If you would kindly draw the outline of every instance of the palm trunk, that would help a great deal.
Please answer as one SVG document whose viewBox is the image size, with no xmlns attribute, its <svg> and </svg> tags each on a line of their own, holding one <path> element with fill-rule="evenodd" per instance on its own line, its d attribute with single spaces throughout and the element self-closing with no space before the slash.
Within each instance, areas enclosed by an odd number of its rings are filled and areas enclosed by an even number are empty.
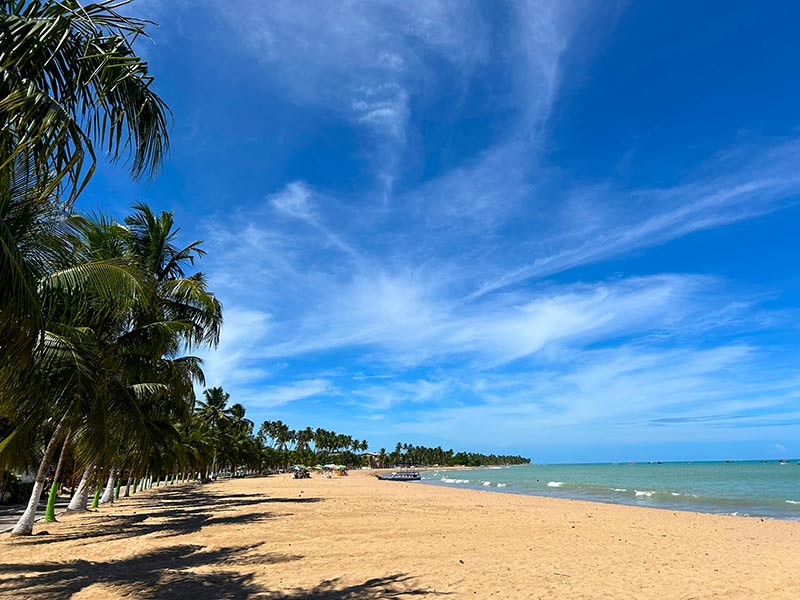
<svg viewBox="0 0 800 600">
<path fill-rule="evenodd" d="M 144 491 L 146 488 L 146 482 L 148 477 L 149 471 L 149 466 L 145 472 L 144 476 L 141 477 L 136 483 L 134 487 L 134 494 L 138 491 Z"/>
<path fill-rule="evenodd" d="M 92 510 L 98 508 L 99 504 L 99 500 L 101 491 L 101 486 L 99 480 L 96 485 L 96 489 L 91 506 Z"/>
<path fill-rule="evenodd" d="M 49 493 L 47 505 L 45 513 L 45 522 L 56 522 L 55 511 L 55 502 L 57 498 L 60 479 L 69 448 L 70 440 L 70 435 L 67 434 L 62 448 L 54 475 L 53 482 Z"/>
<path fill-rule="evenodd" d="M 131 487 L 133 482 L 133 478 L 129 475 L 128 479 L 127 480 L 125 492 L 124 491 L 123 497 L 129 497 L 131 492 Z"/>
<path fill-rule="evenodd" d="M 119 500 L 120 491 L 122 483 L 122 472 L 120 472 L 120 477 L 117 478 L 117 482 L 115 494 L 115 500 Z"/>
<path fill-rule="evenodd" d="M 84 471 L 78 487 L 69 503 L 68 508 L 69 511 L 78 511 L 82 512 L 88 510 L 87 506 L 89 489 L 89 480 L 94 468 L 94 461 L 91 461 L 86 467 Z"/>
<path fill-rule="evenodd" d="M 99 500 L 99 504 L 105 504 L 111 502 L 113 503 L 115 486 L 117 477 L 117 464 L 114 463 L 109 474 L 105 490 Z"/>
<path fill-rule="evenodd" d="M 48 468 L 54 453 L 59 443 L 64 432 L 61 422 L 56 428 L 52 437 L 46 446 L 45 451 L 36 476 L 34 486 L 26 509 L 21 517 L 12 531 L 12 535 L 31 535 L 33 530 L 33 525 L 35 521 L 35 515 L 45 483 Z"/>
</svg>

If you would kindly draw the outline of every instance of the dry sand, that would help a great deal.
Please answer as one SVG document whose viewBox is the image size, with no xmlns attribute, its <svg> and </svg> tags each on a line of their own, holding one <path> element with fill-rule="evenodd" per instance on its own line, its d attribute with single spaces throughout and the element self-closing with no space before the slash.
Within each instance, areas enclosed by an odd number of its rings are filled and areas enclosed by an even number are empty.
<svg viewBox="0 0 800 600">
<path fill-rule="evenodd" d="M 710 599 L 800 599 L 800 523 L 668 511 L 446 488 L 414 483 L 380 482 L 363 472 L 347 478 L 292 480 L 282 476 L 174 486 L 144 492 L 92 514 L 64 516 L 59 524 L 37 524 L 37 531 L 50 533 L 23 539 L 0 535 L 0 597 L 48 599 L 180 598 L 193 599 L 283 598 L 304 599 L 452 598 L 657 599 L 705 600 Z"/>
</svg>

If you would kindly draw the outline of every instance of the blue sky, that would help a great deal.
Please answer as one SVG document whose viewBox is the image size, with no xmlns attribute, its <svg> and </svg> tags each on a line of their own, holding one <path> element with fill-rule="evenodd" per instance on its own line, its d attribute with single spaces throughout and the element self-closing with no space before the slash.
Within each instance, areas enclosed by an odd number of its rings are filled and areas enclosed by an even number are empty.
<svg viewBox="0 0 800 600">
<path fill-rule="evenodd" d="M 538 462 L 768 458 L 800 455 L 798 226 L 800 222 L 800 84 L 794 74 L 800 57 L 799 6 L 793 3 L 703 2 L 279 2 L 138 0 L 132 10 L 161 24 L 140 46 L 175 117 L 171 154 L 163 172 L 149 187 L 129 181 L 121 168 L 103 166 L 78 204 L 80 208 L 100 207 L 121 216 L 134 200 L 174 211 L 187 241 L 202 238 L 210 255 L 201 263 L 224 306 L 226 324 L 219 350 L 203 353 L 209 385 L 223 385 L 256 422 L 279 418 L 293 427 L 324 427 L 368 439 L 373 450 L 403 442 L 526 455 Z"/>
</svg>

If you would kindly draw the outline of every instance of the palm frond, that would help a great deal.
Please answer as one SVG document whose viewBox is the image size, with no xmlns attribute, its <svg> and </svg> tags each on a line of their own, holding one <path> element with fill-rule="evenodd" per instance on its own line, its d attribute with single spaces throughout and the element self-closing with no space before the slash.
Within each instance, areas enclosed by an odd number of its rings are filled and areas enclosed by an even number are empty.
<svg viewBox="0 0 800 600">
<path fill-rule="evenodd" d="M 168 148 L 168 107 L 151 89 L 152 80 L 147 65 L 133 50 L 133 41 L 145 32 L 148 21 L 124 17 L 115 10 L 126 2 L 102 2 L 82 5 L 76 0 L 53 2 L 31 0 L 27 2 L 4 2 L 0 16 L 3 44 L 0 50 L 0 111 L 7 114 L 3 128 L 4 136 L 16 136 L 16 143 L 10 153 L 0 158 L 0 168 L 22 152 L 31 152 L 36 158 L 39 173 L 57 184 L 66 177 L 69 181 L 69 197 L 74 199 L 94 171 L 96 141 L 113 162 L 129 155 L 131 175 L 137 178 L 157 171 Z"/>
</svg>

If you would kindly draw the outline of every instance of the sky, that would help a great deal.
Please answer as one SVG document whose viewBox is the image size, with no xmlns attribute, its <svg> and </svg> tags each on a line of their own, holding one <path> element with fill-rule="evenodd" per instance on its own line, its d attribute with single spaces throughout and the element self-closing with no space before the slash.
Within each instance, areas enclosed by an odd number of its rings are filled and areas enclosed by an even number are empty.
<svg viewBox="0 0 800 600">
<path fill-rule="evenodd" d="M 218 350 L 201 350 L 208 386 L 222 386 L 256 423 L 279 418 L 294 428 L 321 427 L 367 439 L 373 452 L 403 442 L 473 451 L 522 454 L 537 462 L 780 458 L 800 455 L 800 283 L 797 229 L 800 224 L 800 106 L 798 4 L 737 2 L 403 1 L 243 1 L 138 0 L 124 10 L 159 23 L 136 47 L 149 62 L 156 89 L 173 111 L 170 156 L 152 184 L 130 181 L 123 166 L 102 165 L 77 205 L 82 210 L 101 209 L 121 218 L 137 200 L 174 213 L 185 243 L 201 238 L 209 255 L 199 264 L 224 307 L 225 325 Z"/>
</svg>

